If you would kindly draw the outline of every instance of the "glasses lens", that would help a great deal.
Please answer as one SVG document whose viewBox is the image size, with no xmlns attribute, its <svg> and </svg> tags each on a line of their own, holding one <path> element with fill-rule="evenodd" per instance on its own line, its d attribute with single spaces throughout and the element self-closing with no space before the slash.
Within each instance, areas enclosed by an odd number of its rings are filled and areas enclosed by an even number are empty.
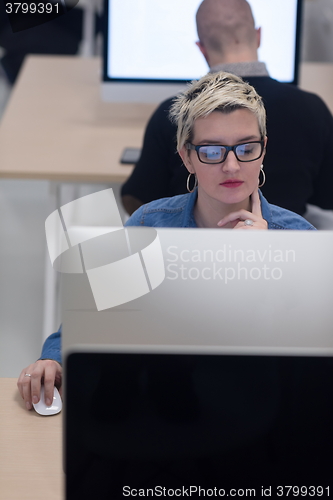
<svg viewBox="0 0 333 500">
<path fill-rule="evenodd" d="M 222 146 L 213 145 L 211 146 L 203 146 L 199 148 L 199 159 L 205 163 L 213 163 L 220 162 L 224 156 L 226 151 L 224 147 Z"/>
<path fill-rule="evenodd" d="M 252 161 L 258 159 L 261 155 L 261 151 L 262 147 L 260 142 L 255 142 L 251 143 L 241 144 L 237 146 L 235 151 L 237 157 L 239 161 Z"/>
</svg>

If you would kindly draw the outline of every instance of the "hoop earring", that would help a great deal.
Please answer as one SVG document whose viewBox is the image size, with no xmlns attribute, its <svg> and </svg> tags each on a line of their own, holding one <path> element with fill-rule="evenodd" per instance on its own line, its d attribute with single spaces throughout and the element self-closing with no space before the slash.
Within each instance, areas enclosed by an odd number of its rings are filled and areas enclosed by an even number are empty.
<svg viewBox="0 0 333 500">
<path fill-rule="evenodd" d="M 198 183 L 197 179 L 196 174 L 189 173 L 187 180 L 187 189 L 189 193 L 192 193 L 196 188 L 198 184 Z M 194 175 L 195 179 L 194 185 L 191 191 L 189 184 L 190 182 L 191 175 Z"/>
<path fill-rule="evenodd" d="M 266 178 L 265 173 L 263 167 L 263 165 L 261 165 L 260 172 L 261 172 L 263 176 L 263 180 L 261 184 L 258 184 L 258 187 L 261 188 L 265 183 Z"/>
</svg>

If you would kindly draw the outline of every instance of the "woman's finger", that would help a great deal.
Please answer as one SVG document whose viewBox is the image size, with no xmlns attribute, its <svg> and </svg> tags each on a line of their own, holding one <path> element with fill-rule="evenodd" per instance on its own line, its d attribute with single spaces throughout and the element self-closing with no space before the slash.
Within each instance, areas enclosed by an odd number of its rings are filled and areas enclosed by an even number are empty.
<svg viewBox="0 0 333 500">
<path fill-rule="evenodd" d="M 236 225 L 233 229 L 242 230 L 266 230 L 268 229 L 268 225 L 266 220 L 265 219 L 261 219 L 253 223 L 253 225 L 246 225 L 243 221 Z"/>
<path fill-rule="evenodd" d="M 243 229 L 247 230 L 250 229 L 254 227 L 254 223 L 253 225 L 246 225 L 244 221 L 240 221 L 233 229 Z"/>
<path fill-rule="evenodd" d="M 40 398 L 40 391 L 41 387 L 42 379 L 44 375 L 44 369 L 43 362 L 39 361 L 37 361 L 34 365 L 33 372 L 32 370 L 31 377 L 31 402 L 35 404 L 39 402 Z"/>
<path fill-rule="evenodd" d="M 251 196 L 252 206 L 252 212 L 253 214 L 258 216 L 258 217 L 262 218 L 261 204 L 259 194 L 259 192 L 257 188 L 252 194 Z"/>
<path fill-rule="evenodd" d="M 258 220 L 258 216 L 250 212 L 243 209 L 238 211 L 229 214 L 219 221 L 217 224 L 220 227 L 222 227 L 228 223 L 237 220 L 238 218 L 241 223 L 247 219 L 249 219 L 254 221 Z"/>
<path fill-rule="evenodd" d="M 48 406 L 52 405 L 53 399 L 55 382 L 57 373 L 62 370 L 61 366 L 55 361 L 51 360 L 44 360 L 45 366 L 44 379 L 45 401 Z"/>
<path fill-rule="evenodd" d="M 28 367 L 24 368 L 21 372 L 17 382 L 17 385 L 21 396 L 24 400 L 24 393 L 23 386 L 27 383 L 29 382 L 30 384 L 30 377 L 27 375 L 26 377 L 26 373 L 30 375 L 32 370 L 33 365 L 29 365 Z"/>
<path fill-rule="evenodd" d="M 23 394 L 23 390 L 22 383 L 24 374 L 26 369 L 23 369 L 21 372 L 17 382 L 17 386 L 19 391 L 22 398 L 24 397 Z"/>
<path fill-rule="evenodd" d="M 26 408 L 29 410 L 32 408 L 31 395 L 31 373 L 33 370 L 33 365 L 29 365 L 28 367 L 21 372 L 20 381 L 20 391 L 21 395 L 24 400 Z"/>
<path fill-rule="evenodd" d="M 51 405 L 53 400 L 53 396 L 55 381 L 60 388 L 61 384 L 62 374 L 62 368 L 60 364 L 53 360 L 38 360 L 38 361 L 24 369 L 21 373 L 17 383 L 19 391 L 25 402 L 26 407 L 29 411 L 32 407 L 32 403 L 36 404 L 40 399 L 40 392 L 42 381 L 45 387 L 45 401 L 47 405 Z"/>
</svg>

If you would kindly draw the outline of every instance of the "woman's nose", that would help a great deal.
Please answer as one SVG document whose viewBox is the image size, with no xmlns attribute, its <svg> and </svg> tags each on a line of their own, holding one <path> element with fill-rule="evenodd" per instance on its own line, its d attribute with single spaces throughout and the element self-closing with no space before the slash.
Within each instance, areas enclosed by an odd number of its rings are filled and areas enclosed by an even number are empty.
<svg viewBox="0 0 333 500">
<path fill-rule="evenodd" d="M 237 171 L 241 168 L 240 167 L 239 163 L 233 151 L 229 151 L 227 157 L 223 163 L 222 162 L 222 167 L 224 172 L 230 172 Z"/>
</svg>

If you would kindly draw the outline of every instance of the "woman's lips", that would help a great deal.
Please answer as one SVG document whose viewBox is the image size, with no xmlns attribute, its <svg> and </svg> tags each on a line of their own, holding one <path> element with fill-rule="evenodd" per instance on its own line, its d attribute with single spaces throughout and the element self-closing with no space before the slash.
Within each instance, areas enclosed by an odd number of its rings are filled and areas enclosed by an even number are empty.
<svg viewBox="0 0 333 500">
<path fill-rule="evenodd" d="M 221 185 L 225 187 L 232 188 L 236 188 L 243 184 L 243 181 L 237 180 L 238 179 L 232 180 L 234 179 L 230 179 L 220 184 Z"/>
</svg>

